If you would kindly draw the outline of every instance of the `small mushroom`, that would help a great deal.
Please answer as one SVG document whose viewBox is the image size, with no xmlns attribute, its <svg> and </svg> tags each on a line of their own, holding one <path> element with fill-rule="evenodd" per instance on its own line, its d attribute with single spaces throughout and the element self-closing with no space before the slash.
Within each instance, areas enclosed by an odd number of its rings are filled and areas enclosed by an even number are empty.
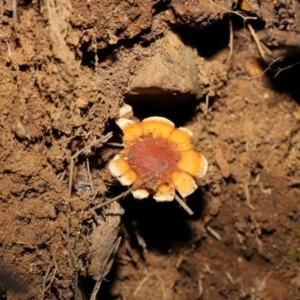
<svg viewBox="0 0 300 300">
<path fill-rule="evenodd" d="M 192 132 L 186 128 L 175 128 L 174 123 L 167 119 L 162 117 L 149 117 L 138 123 L 121 117 L 116 123 L 123 131 L 124 149 L 110 161 L 108 167 L 110 172 L 122 185 L 129 186 L 135 184 L 132 188 L 132 193 L 135 199 L 142 199 L 147 198 L 151 193 L 156 201 L 170 201 L 174 200 L 176 190 L 182 197 L 186 197 L 194 192 L 197 188 L 194 178 L 200 178 L 204 177 L 207 171 L 207 160 L 202 154 L 195 151 L 191 143 Z"/>
</svg>

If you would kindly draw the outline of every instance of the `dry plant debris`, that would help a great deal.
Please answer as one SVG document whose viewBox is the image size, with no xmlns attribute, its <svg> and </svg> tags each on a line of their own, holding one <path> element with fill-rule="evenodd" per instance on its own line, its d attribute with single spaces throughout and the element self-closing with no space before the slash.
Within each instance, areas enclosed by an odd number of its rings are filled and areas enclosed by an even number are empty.
<svg viewBox="0 0 300 300">
<path fill-rule="evenodd" d="M 98 223 L 95 227 L 90 237 L 91 243 L 91 257 L 92 255 L 91 263 L 89 267 L 89 273 L 93 278 L 96 282 L 90 300 L 96 299 L 97 294 L 102 282 L 103 278 L 107 275 L 111 268 L 117 251 L 119 247 L 121 241 L 121 237 L 118 237 L 119 229 L 120 228 L 121 216 L 123 215 L 124 211 L 116 201 L 105 211 L 105 218 L 99 216 L 97 222 Z"/>
<path fill-rule="evenodd" d="M 117 299 L 220 299 L 298 299 L 300 283 L 299 270 L 299 148 L 299 98 L 297 57 L 290 56 L 299 48 L 300 1 L 254 1 L 249 0 L 231 1 L 118 1 L 21 1 L 1 1 L 1 57 L 0 72 L 3 76 L 1 87 L 1 181 L 0 238 L 1 260 L 16 272 L 22 282 L 28 282 L 30 293 L 22 299 Z M 144 260 L 134 240 L 139 238 L 124 233 L 111 283 L 97 295 L 100 286 L 110 268 L 119 244 L 117 222 L 120 216 L 110 214 L 112 204 L 101 209 L 108 195 L 115 196 L 109 187 L 112 178 L 104 166 L 111 156 L 90 150 L 104 143 L 102 134 L 109 120 L 114 121 L 122 101 L 145 105 L 144 90 L 161 105 L 161 97 L 141 85 L 132 90 L 133 81 L 143 74 L 147 80 L 154 72 L 139 72 L 157 66 L 155 78 L 163 73 L 159 60 L 170 70 L 180 70 L 181 62 L 195 61 L 197 69 L 193 72 L 176 72 L 171 78 L 185 74 L 192 76 L 179 91 L 174 81 L 174 103 L 178 104 L 181 90 L 186 102 L 196 90 L 203 97 L 207 94 L 205 110 L 198 102 L 191 103 L 190 112 L 182 112 L 194 134 L 193 143 L 204 148 L 210 167 L 209 174 L 196 182 L 203 187 L 204 207 L 195 207 L 196 218 L 166 214 L 163 207 L 173 207 L 170 203 L 161 206 L 153 223 L 146 221 L 154 216 L 148 208 L 152 203 L 135 203 L 132 211 L 128 209 L 125 219 L 130 216 L 148 247 L 146 270 Z M 165 37 L 172 27 L 184 35 L 184 48 L 166 47 Z M 83 167 L 87 169 L 90 191 L 80 188 L 77 179 Z M 138 180 L 124 193 L 108 201 L 120 199 L 140 185 L 148 184 L 161 175 L 155 173 L 148 183 Z M 295 93 L 279 87 L 283 76 L 295 83 Z M 0 290 L 1 299 L 18 299 L 9 285 L 7 291 Z M 93 292 L 84 277 L 88 274 L 96 280 Z M 69 176 L 72 189 L 72 197 L 68 197 L 65 179 Z M 160 82 L 161 91 L 171 93 L 165 80 Z M 262 50 L 267 60 L 264 66 L 257 50 Z M 177 112 L 166 105 L 168 114 L 175 118 Z M 96 145 L 90 133 L 101 139 Z M 271 82 L 269 76 L 275 73 L 279 75 Z M 255 33 L 250 37 L 248 23 Z M 176 267 L 179 256 L 183 263 Z M 186 84 L 197 81 L 200 86 Z M 90 225 L 92 220 L 96 223 L 92 230 Z M 235 16 L 242 18 L 243 26 Z M 85 140 L 87 148 L 81 149 Z M 252 43 L 255 36 L 259 43 Z M 245 80 L 247 73 L 252 79 Z"/>
<path fill-rule="evenodd" d="M 167 119 L 162 117 L 149 117 L 138 123 L 128 119 L 120 118 L 117 123 L 124 133 L 123 139 L 124 145 L 124 149 L 109 162 L 109 170 L 113 176 L 117 178 L 122 185 L 126 186 L 130 186 L 142 180 L 138 187 L 133 187 L 131 191 L 135 199 L 142 199 L 147 198 L 151 193 L 156 201 L 172 201 L 176 199 L 175 190 L 184 198 L 193 193 L 197 188 L 194 178 L 200 178 L 204 177 L 207 171 L 207 159 L 200 153 L 194 151 L 191 142 L 192 132 L 186 128 L 175 128 L 174 123 Z"/>
</svg>

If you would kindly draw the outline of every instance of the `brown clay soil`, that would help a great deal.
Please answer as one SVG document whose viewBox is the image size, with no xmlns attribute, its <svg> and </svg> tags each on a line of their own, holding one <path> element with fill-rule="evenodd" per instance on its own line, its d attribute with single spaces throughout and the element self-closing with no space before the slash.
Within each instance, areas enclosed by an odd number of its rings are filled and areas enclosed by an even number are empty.
<svg viewBox="0 0 300 300">
<path fill-rule="evenodd" d="M 0 107 L 0 299 L 94 299 L 92 294 L 96 281 L 102 283 L 95 299 L 177 299 L 300 299 L 300 67 L 300 3 L 296 0 L 253 1 L 193 0 L 89 0 L 0 0 Z M 206 156 L 209 164 L 207 175 L 197 182 L 199 189 L 186 200 L 195 215 L 190 216 L 175 202 L 158 204 L 151 198 L 139 202 L 129 195 L 110 205 L 96 209 L 98 205 L 126 191 L 108 172 L 107 163 L 121 149 L 115 145 L 122 142 L 122 133 L 115 123 L 120 107 L 125 103 L 132 104 L 136 120 L 155 115 L 167 117 L 177 125 L 192 129 L 195 148 Z M 123 238 L 118 249 L 118 235 Z"/>
</svg>

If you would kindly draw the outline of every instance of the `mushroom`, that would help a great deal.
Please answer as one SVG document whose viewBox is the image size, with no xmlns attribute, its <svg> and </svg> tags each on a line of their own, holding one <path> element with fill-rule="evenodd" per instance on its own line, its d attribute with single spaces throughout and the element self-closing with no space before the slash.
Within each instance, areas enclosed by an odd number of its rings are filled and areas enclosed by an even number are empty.
<svg viewBox="0 0 300 300">
<path fill-rule="evenodd" d="M 175 128 L 174 123 L 167 119 L 162 117 L 150 117 L 145 119 L 140 123 L 124 118 L 117 119 L 117 124 L 123 132 L 123 137 L 124 149 L 110 161 L 108 167 L 111 174 L 124 186 L 132 186 L 131 191 L 134 198 L 139 199 L 147 198 L 151 193 L 155 200 L 159 202 L 177 200 L 175 190 L 184 198 L 193 193 L 197 188 L 194 178 L 201 178 L 205 176 L 208 164 L 206 159 L 201 153 L 194 151 L 191 142 L 192 132 L 186 128 Z"/>
</svg>

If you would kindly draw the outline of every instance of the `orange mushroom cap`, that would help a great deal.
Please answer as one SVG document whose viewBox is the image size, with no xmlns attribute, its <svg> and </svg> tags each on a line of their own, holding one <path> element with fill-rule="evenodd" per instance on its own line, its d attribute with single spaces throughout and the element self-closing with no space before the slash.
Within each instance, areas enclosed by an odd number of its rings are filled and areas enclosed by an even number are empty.
<svg viewBox="0 0 300 300">
<path fill-rule="evenodd" d="M 123 139 L 124 145 L 124 149 L 110 161 L 108 168 L 111 174 L 118 179 L 121 184 L 129 186 L 135 183 L 137 188 L 132 187 L 132 193 L 135 198 L 140 199 L 147 198 L 151 192 L 155 201 L 172 201 L 175 196 L 175 189 L 183 198 L 194 192 L 197 188 L 194 177 L 202 178 L 207 173 L 207 160 L 203 155 L 193 150 L 191 142 L 192 132 L 185 128 L 180 128 L 176 129 L 172 121 L 162 117 L 150 117 L 145 119 L 140 123 L 125 119 L 119 119 L 117 123 L 124 133 Z"/>
</svg>

